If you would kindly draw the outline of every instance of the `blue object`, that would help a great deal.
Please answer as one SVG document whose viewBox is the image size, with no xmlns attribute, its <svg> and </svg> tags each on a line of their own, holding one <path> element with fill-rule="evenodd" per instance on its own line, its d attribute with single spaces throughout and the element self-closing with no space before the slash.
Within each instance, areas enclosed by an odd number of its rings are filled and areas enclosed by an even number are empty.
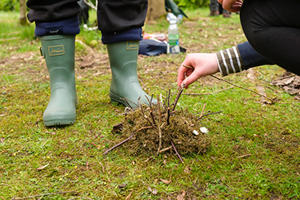
<svg viewBox="0 0 300 200">
<path fill-rule="evenodd" d="M 107 32 L 102 32 L 102 41 L 104 44 L 108 44 L 120 42 L 127 41 L 137 41 L 142 40 L 142 28 L 133 28 L 131 29 L 126 31 L 120 32 L 113 32 L 105 33 Z"/>
<path fill-rule="evenodd" d="M 150 56 L 156 56 L 162 54 L 166 54 L 167 52 L 167 44 L 163 42 L 159 42 L 154 40 L 149 39 L 145 39 L 140 41 L 139 50 L 139 54 Z"/>
<path fill-rule="evenodd" d="M 149 56 L 156 56 L 162 54 L 166 54 L 167 52 L 167 44 L 164 42 L 162 42 L 154 40 L 149 39 L 145 39 L 140 41 L 139 50 L 139 54 Z M 181 47 L 180 48 L 180 52 L 186 52 L 186 49 Z"/>
<path fill-rule="evenodd" d="M 79 33 L 80 31 L 79 24 L 79 20 L 77 16 L 75 17 L 69 18 L 67 19 L 54 22 L 36 22 L 36 24 L 35 35 L 39 37 L 39 36 L 56 35 L 75 35 Z"/>
<path fill-rule="evenodd" d="M 243 42 L 245 43 L 238 44 L 237 47 L 240 53 L 240 55 L 242 59 L 242 64 L 244 69 L 249 69 L 249 68 L 258 66 L 263 65 L 270 64 L 270 65 L 274 64 L 274 63 L 270 61 L 259 53 L 251 46 L 249 42 Z"/>
</svg>

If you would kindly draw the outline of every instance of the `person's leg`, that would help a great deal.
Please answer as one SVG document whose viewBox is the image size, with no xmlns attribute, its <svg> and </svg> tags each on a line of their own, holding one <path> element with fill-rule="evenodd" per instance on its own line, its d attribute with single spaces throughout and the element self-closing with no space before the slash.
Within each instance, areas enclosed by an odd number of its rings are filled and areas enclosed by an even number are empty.
<svg viewBox="0 0 300 200">
<path fill-rule="evenodd" d="M 220 11 L 219 13 L 219 5 L 217 1 L 218 0 L 210 0 L 210 16 L 215 16 L 219 15 Z"/>
<path fill-rule="evenodd" d="M 223 17 L 227 18 L 231 17 L 231 12 L 224 9 L 223 9 L 222 13 Z"/>
<path fill-rule="evenodd" d="M 77 15 L 78 5 L 76 0 L 55 0 L 44 2 L 45 1 L 30 0 L 26 3 L 30 9 L 28 17 L 31 22 L 35 22 L 36 26 L 35 33 L 37 37 L 41 40 L 42 47 L 41 48 L 41 52 L 45 59 L 50 76 L 51 95 L 50 100 L 43 116 L 44 124 L 47 126 L 66 125 L 73 124 L 76 118 L 76 101 L 77 101 L 75 85 L 74 60 L 75 36 L 79 31 L 79 24 Z"/>
<path fill-rule="evenodd" d="M 257 0 L 252 0 L 250 1 L 245 1 L 240 13 L 242 26 L 248 40 L 255 50 L 261 54 L 269 60 L 288 70 L 297 74 L 300 74 L 300 60 L 299 56 L 300 42 L 300 22 L 299 24 L 300 15 L 299 11 L 300 7 L 300 1 L 296 0 L 289 0 L 285 1 L 277 0 L 267 0 L 263 1 Z"/>
<path fill-rule="evenodd" d="M 117 1 L 105 0 L 99 0 L 98 7 L 98 20 L 99 28 L 102 33 L 102 42 L 107 45 L 108 52 L 112 74 L 112 79 L 110 91 L 110 96 L 111 100 L 135 108 L 139 104 L 138 99 L 140 98 L 141 103 L 147 103 L 147 99 L 148 95 L 144 92 L 139 83 L 137 75 L 137 62 L 139 42 L 142 38 L 142 28 L 146 16 L 147 8 L 147 0 L 138 0 L 134 1 L 130 0 Z"/>
</svg>

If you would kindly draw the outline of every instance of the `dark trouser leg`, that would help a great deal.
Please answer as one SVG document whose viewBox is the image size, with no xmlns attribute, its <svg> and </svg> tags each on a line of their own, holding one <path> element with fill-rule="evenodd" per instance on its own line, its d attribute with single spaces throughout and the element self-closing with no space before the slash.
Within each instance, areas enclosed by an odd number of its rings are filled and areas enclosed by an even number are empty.
<svg viewBox="0 0 300 200">
<path fill-rule="evenodd" d="M 79 11 L 79 6 L 77 2 L 77 0 L 46 0 L 48 1 L 42 0 L 28 0 L 27 5 L 30 10 L 28 14 L 28 17 L 29 21 L 34 22 L 32 21 L 39 22 L 52 22 L 61 20 L 74 17 L 78 15 Z"/>
<path fill-rule="evenodd" d="M 36 27 L 35 32 L 36 36 L 55 35 L 75 35 L 79 33 L 79 25 L 78 14 L 80 10 L 78 5 L 77 0 L 50 0 L 46 1 L 36 0 L 28 0 L 27 5 L 30 9 L 28 14 L 28 18 L 30 22 L 36 22 Z"/>
<path fill-rule="evenodd" d="M 210 15 L 213 16 L 219 15 L 220 11 L 219 13 L 219 5 L 217 0 L 210 0 Z"/>
<path fill-rule="evenodd" d="M 231 12 L 224 9 L 223 8 L 222 13 L 223 17 L 231 17 Z"/>
<path fill-rule="evenodd" d="M 300 22 L 299 24 L 300 15 L 299 11 L 300 7 L 300 1 L 296 0 L 280 1 L 282 0 L 267 0 L 263 1 L 257 0 L 252 0 L 250 1 L 245 1 L 241 11 L 241 21 L 246 37 L 255 50 L 271 61 L 288 70 L 297 74 L 300 74 L 300 59 L 299 55 L 300 43 Z"/>
<path fill-rule="evenodd" d="M 120 1 L 102 0 L 98 0 L 98 23 L 99 29 L 102 33 L 102 40 L 104 44 L 110 43 L 114 43 L 120 41 L 125 41 L 129 40 L 133 41 L 137 41 L 142 39 L 142 30 L 141 28 L 144 24 L 145 19 L 147 11 L 147 0 L 124 0 Z"/>
</svg>

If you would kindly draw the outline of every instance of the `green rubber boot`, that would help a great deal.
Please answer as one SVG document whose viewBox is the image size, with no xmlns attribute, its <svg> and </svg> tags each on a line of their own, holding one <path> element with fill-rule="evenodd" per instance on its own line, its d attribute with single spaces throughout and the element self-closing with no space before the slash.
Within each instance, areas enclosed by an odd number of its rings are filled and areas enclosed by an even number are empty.
<svg viewBox="0 0 300 200">
<path fill-rule="evenodd" d="M 41 51 L 46 61 L 47 66 L 50 77 L 51 95 L 49 103 L 44 113 L 43 118 L 45 126 L 60 126 L 69 125 L 74 123 L 76 118 L 76 102 L 77 100 L 75 84 L 74 59 L 75 45 L 75 36 L 57 35 L 53 35 L 49 36 L 44 36 L 40 38 L 42 45 Z"/>
<path fill-rule="evenodd" d="M 110 95 L 111 101 L 120 103 L 126 106 L 131 107 L 134 109 L 138 107 L 139 103 L 144 104 L 148 104 L 147 97 L 150 101 L 150 97 L 144 92 L 139 83 L 137 75 L 137 62 L 139 43 L 138 41 L 126 41 L 128 42 L 123 42 L 108 44 L 107 46 L 110 63 L 111 68 L 112 72 L 112 78 L 110 90 Z M 156 101 L 154 100 L 151 102 L 156 103 Z"/>
</svg>

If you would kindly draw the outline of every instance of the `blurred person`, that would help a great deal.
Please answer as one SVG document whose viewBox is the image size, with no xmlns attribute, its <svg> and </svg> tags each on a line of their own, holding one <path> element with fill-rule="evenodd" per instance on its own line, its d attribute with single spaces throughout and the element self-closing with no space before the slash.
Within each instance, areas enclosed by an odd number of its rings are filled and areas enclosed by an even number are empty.
<svg viewBox="0 0 300 200">
<path fill-rule="evenodd" d="M 220 51 L 216 53 L 197 53 L 187 55 L 185 59 L 179 68 L 177 82 L 179 87 L 183 86 L 186 87 L 201 77 L 219 72 L 224 76 L 232 73 L 236 73 L 254 67 L 269 64 L 276 64 L 295 74 L 300 75 L 300 59 L 299 55 L 300 41 L 300 14 L 298 11 L 300 7 L 300 1 L 296 0 L 289 0 L 285 1 L 277 0 L 267 0 L 263 1 L 255 0 L 248 0 L 244 1 L 238 0 L 219 0 L 224 8 L 232 12 L 236 12 L 240 11 L 240 18 L 243 29 L 248 41 L 231 48 Z"/>
<path fill-rule="evenodd" d="M 222 17 L 231 17 L 231 12 L 227 11 L 228 10 L 223 9 L 222 5 L 217 1 L 219 0 L 210 0 L 210 16 L 217 16 L 221 14 L 224 16 Z"/>
<path fill-rule="evenodd" d="M 74 123 L 76 118 L 76 109 L 77 99 L 75 83 L 74 61 L 75 43 L 75 36 L 80 32 L 78 16 L 80 12 L 80 7 L 77 0 L 50 0 L 46 1 L 34 0 L 28 0 L 27 5 L 30 9 L 28 15 L 29 22 L 35 22 L 36 26 L 35 30 L 35 34 L 40 40 L 42 45 L 41 52 L 45 59 L 50 77 L 51 96 L 47 107 L 43 115 L 43 121 L 46 126 L 68 125 Z M 111 101 L 117 102 L 133 108 L 137 106 L 139 97 L 141 103 L 147 103 L 146 99 L 147 95 L 140 86 L 137 75 L 137 61 L 139 42 L 142 38 L 142 29 L 147 11 L 147 0 L 126 0 L 120 1 L 98 0 L 98 27 L 102 34 L 102 41 L 107 47 L 112 75 L 110 94 Z M 101 82 L 98 86 L 101 87 Z"/>
</svg>

